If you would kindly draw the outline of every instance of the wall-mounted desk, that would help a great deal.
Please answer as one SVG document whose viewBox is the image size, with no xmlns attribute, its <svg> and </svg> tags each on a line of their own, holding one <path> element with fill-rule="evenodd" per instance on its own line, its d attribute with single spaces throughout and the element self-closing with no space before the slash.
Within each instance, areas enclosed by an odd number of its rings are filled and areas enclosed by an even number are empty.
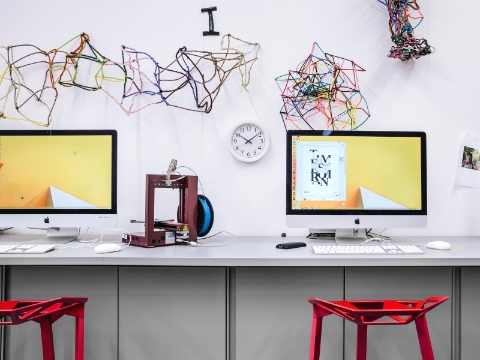
<svg viewBox="0 0 480 360">
<path fill-rule="evenodd" d="M 435 354 L 437 359 L 474 359 L 479 352 L 480 314 L 476 306 L 480 297 L 480 237 L 446 237 L 442 239 L 453 244 L 450 251 L 425 250 L 425 255 L 318 256 L 312 253 L 311 247 L 286 250 L 275 249 L 277 242 L 303 241 L 312 246 L 320 241 L 289 237 L 217 237 L 201 242 L 216 245 L 231 241 L 228 245 L 215 247 L 174 246 L 150 249 L 131 247 L 117 253 L 97 255 L 91 247 L 57 250 L 41 255 L 0 255 L 0 262 L 3 266 L 5 298 L 38 299 L 62 296 L 89 296 L 86 308 L 86 359 L 194 359 L 199 360 L 308 359 L 311 307 L 307 300 L 310 296 L 331 299 L 391 298 L 419 299 L 437 295 L 448 295 L 452 299 L 427 315 Z M 413 325 L 400 327 L 372 327 L 369 331 L 369 360 L 388 358 L 420 359 L 415 329 Z M 355 328 L 335 317 L 326 317 L 322 353 L 327 360 L 354 359 Z M 8 334 L 6 359 L 35 359 L 41 346 L 35 323 L 11 328 Z M 72 359 L 73 333 L 67 319 L 56 324 L 56 352 L 59 359 Z M 428 237 L 398 239 L 423 245 L 437 238 Z M 1 235 L 0 241 L 7 243 L 19 240 L 18 236 Z"/>
<path fill-rule="evenodd" d="M 452 243 L 452 249 L 447 251 L 425 249 L 425 254 L 417 255 L 373 255 L 369 256 L 349 255 L 322 256 L 313 254 L 311 245 L 334 244 L 333 241 L 310 240 L 303 237 L 219 237 L 200 241 L 199 244 L 218 245 L 229 243 L 225 246 L 205 247 L 200 246 L 194 247 L 181 245 L 152 248 L 146 248 L 131 246 L 120 252 L 104 254 L 95 254 L 92 247 L 87 246 L 78 248 L 59 249 L 42 255 L 11 255 L 0 254 L 0 265 L 103 265 L 126 266 L 208 266 L 231 267 L 255 267 L 286 266 L 295 267 L 368 266 L 480 266 L 480 237 L 399 237 L 395 240 L 417 244 L 426 244 L 431 241 L 440 239 Z M 307 243 L 307 247 L 287 250 L 276 249 L 275 245 L 282 242 L 293 242 L 300 241 Z M 12 243 L 21 242 L 22 237 L 15 235 L 2 235 L 0 239 L 3 243 Z M 32 239 L 36 236 L 30 236 L 24 238 Z"/>
</svg>

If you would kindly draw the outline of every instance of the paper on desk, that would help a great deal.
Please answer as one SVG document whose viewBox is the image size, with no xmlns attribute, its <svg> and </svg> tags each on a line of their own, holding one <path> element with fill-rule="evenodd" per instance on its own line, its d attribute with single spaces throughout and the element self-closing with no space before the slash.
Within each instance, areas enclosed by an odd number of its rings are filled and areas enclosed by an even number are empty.
<svg viewBox="0 0 480 360">
<path fill-rule="evenodd" d="M 480 188 L 480 137 L 478 136 L 466 133 L 463 141 L 461 145 L 460 154 L 457 163 L 457 176 L 456 180 L 457 184 L 470 187 Z"/>
</svg>

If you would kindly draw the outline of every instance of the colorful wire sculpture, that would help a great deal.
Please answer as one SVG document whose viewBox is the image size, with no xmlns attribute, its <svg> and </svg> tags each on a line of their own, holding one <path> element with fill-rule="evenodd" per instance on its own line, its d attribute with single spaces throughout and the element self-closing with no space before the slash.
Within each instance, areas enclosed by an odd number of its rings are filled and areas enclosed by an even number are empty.
<svg viewBox="0 0 480 360">
<path fill-rule="evenodd" d="M 222 39 L 222 52 L 215 52 L 188 50 L 184 47 L 179 49 L 173 62 L 164 67 L 160 66 L 153 57 L 144 52 L 140 52 L 132 48 L 122 46 L 122 65 L 126 71 L 127 76 L 124 85 L 124 93 L 120 102 L 106 90 L 107 94 L 116 101 L 127 114 L 135 113 L 151 105 L 163 103 L 167 105 L 187 110 L 208 113 L 212 110 L 213 103 L 219 93 L 221 87 L 233 70 L 238 68 L 242 77 L 242 85 L 245 89 L 249 85 L 251 68 L 253 64 L 257 59 L 260 44 L 246 42 L 227 34 Z M 232 47 L 232 40 L 238 40 L 240 44 L 248 46 L 248 51 L 243 52 Z M 144 65 L 154 70 L 151 72 L 142 71 Z M 191 92 L 191 97 L 179 95 L 184 92 Z M 149 95 L 150 99 L 146 97 L 140 95 Z M 189 97 L 193 102 L 187 101 Z"/>
<path fill-rule="evenodd" d="M 425 38 L 418 39 L 414 37 L 414 31 L 420 24 L 423 20 L 423 15 L 420 10 L 420 7 L 415 0 L 376 0 L 380 3 L 384 5 L 388 8 L 390 20 L 389 21 L 389 27 L 392 41 L 396 45 L 391 48 L 388 58 L 396 58 L 404 61 L 412 59 L 416 59 L 434 52 L 434 48 L 429 45 Z M 412 25 L 410 19 L 416 22 Z M 416 14 L 410 14 L 412 10 Z"/>
<path fill-rule="evenodd" d="M 66 55 L 66 62 L 73 66 L 62 68 L 58 83 L 65 87 L 77 87 L 84 90 L 91 91 L 97 91 L 102 89 L 104 81 L 120 82 L 124 82 L 126 78 L 126 72 L 122 66 L 115 64 L 117 69 L 121 72 L 120 77 L 110 77 L 105 74 L 106 65 L 113 63 L 91 45 L 89 36 L 83 33 L 78 36 L 80 43 L 77 48 Z M 92 75 L 89 70 L 91 70 L 91 65 L 96 66 L 96 70 L 93 75 L 93 82 L 91 78 L 89 83 L 81 83 L 87 81 Z M 86 63 L 90 66 L 79 66 Z"/>
<path fill-rule="evenodd" d="M 77 73 L 78 61 L 75 61 L 75 55 L 82 53 L 88 40 L 88 35 L 82 33 L 68 41 L 57 49 L 45 51 L 34 45 L 24 44 L 5 47 L 0 47 L 0 58 L 5 64 L 5 70 L 0 76 L 0 119 L 19 120 L 28 121 L 40 126 L 48 127 L 52 120 L 52 115 L 59 93 L 57 89 L 57 84 L 69 87 L 74 86 L 83 87 L 73 81 L 62 81 L 65 74 Z M 81 41 L 73 51 L 68 52 L 61 49 L 77 40 Z M 13 104 L 7 100 L 13 96 Z M 43 114 L 38 117 L 38 113 Z M 40 120 L 43 115 L 45 118 Z M 28 77 L 28 85 L 26 79 Z"/>
<path fill-rule="evenodd" d="M 305 130 L 323 129 L 340 130 L 348 129 L 354 131 L 367 121 L 370 116 L 368 105 L 359 88 L 357 73 L 366 71 L 353 61 L 323 52 L 318 44 L 314 42 L 310 55 L 293 70 L 284 75 L 277 77 L 276 81 L 281 93 L 283 105 L 280 111 L 286 131 L 291 124 L 294 129 Z"/>
<path fill-rule="evenodd" d="M 222 52 L 188 50 L 184 47 L 178 50 L 174 61 L 164 67 L 157 63 L 154 58 L 145 52 L 141 52 L 126 46 L 121 47 L 122 57 L 121 61 L 114 61 L 102 55 L 91 43 L 88 35 L 83 33 L 68 41 L 60 47 L 46 52 L 33 45 L 20 45 L 0 47 L 0 66 L 4 63 L 4 70 L 0 75 L 0 119 L 21 120 L 29 121 L 37 125 L 48 127 L 52 120 L 52 114 L 59 94 L 58 85 L 68 88 L 77 88 L 88 91 L 102 90 L 118 104 L 128 116 L 154 104 L 163 104 L 187 110 L 209 113 L 221 87 L 233 70 L 239 69 L 242 80 L 242 86 L 246 89 L 249 83 L 252 66 L 258 58 L 259 44 L 247 42 L 228 34 L 222 37 L 221 44 Z M 77 40 L 79 44 L 71 51 L 61 50 Z M 40 112 L 39 107 L 43 110 L 43 121 L 38 116 L 34 118 L 31 114 Z M 182 96 L 182 92 L 189 92 L 191 96 Z M 238 50 L 241 46 L 246 47 L 245 51 Z"/>
<path fill-rule="evenodd" d="M 0 47 L 0 61 L 5 62 L 5 69 L 0 76 L 0 119 L 21 120 L 25 120 L 43 126 L 48 126 L 51 120 L 53 107 L 54 107 L 58 96 L 58 90 L 48 82 L 49 76 L 48 68 L 52 62 L 54 62 L 55 54 L 45 52 L 38 48 L 32 45 L 18 45 L 9 47 Z M 41 68 L 44 76 L 34 84 L 27 82 L 23 73 L 30 73 Z M 46 119 L 45 121 L 34 119 L 32 115 L 42 112 Z M 13 105 L 8 101 L 11 97 L 13 100 Z M 33 102 L 36 106 L 30 107 Z M 18 57 L 14 56 L 19 53 Z"/>
</svg>

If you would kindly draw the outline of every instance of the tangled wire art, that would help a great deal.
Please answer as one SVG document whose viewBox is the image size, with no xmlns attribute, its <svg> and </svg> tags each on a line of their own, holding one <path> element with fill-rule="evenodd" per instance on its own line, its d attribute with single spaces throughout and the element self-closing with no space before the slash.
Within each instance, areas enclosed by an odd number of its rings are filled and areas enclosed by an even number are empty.
<svg viewBox="0 0 480 360">
<path fill-rule="evenodd" d="M 246 89 L 250 81 L 250 73 L 260 48 L 259 44 L 247 42 L 228 34 L 222 38 L 221 52 L 215 52 L 188 50 L 184 47 L 178 50 L 174 61 L 162 68 L 150 54 L 125 46 L 121 47 L 121 61 L 114 61 L 104 56 L 91 44 L 90 37 L 83 32 L 56 49 L 45 51 L 34 45 L 17 45 L 0 48 L 0 70 L 3 62 L 5 70 L 0 75 L 0 119 L 20 120 L 29 121 L 37 125 L 48 127 L 52 120 L 52 113 L 59 94 L 59 86 L 67 88 L 77 88 L 88 91 L 102 90 L 118 104 L 127 115 L 137 112 L 151 105 L 164 103 L 166 105 L 192 111 L 209 113 L 221 87 L 233 70 L 239 69 L 242 80 L 242 86 Z M 71 51 L 64 50 L 66 46 L 78 43 Z M 182 96 L 183 92 L 191 93 L 191 96 Z"/>
<path fill-rule="evenodd" d="M 178 50 L 174 61 L 165 67 L 160 66 L 153 57 L 146 53 L 138 51 L 133 48 L 122 46 L 122 63 L 107 62 L 107 65 L 119 65 L 125 69 L 126 73 L 122 99 L 118 102 L 113 95 L 104 88 L 102 88 L 109 96 L 115 100 L 128 115 L 141 110 L 151 105 L 163 103 L 167 105 L 187 110 L 209 113 L 221 87 L 233 70 L 238 68 L 242 77 L 242 86 L 246 89 L 250 81 L 250 73 L 252 65 L 257 59 L 259 44 L 245 42 L 230 35 L 225 35 L 222 40 L 222 52 L 215 52 L 188 50 L 184 47 Z M 249 47 L 245 53 L 231 47 L 234 40 L 238 45 Z M 187 96 L 180 96 L 184 92 L 191 93 L 193 103 L 186 102 Z M 144 66 L 152 70 L 146 72 Z"/>
<path fill-rule="evenodd" d="M 414 37 L 414 29 L 419 26 L 424 18 L 420 10 L 420 7 L 415 0 L 376 0 L 387 7 L 389 12 L 389 26 L 392 40 L 395 45 L 391 49 L 388 57 L 397 58 L 403 61 L 419 58 L 426 55 L 431 54 L 434 50 L 424 38 L 418 39 Z M 412 19 L 415 23 L 413 26 L 409 20 Z M 410 14 L 411 10 L 415 14 Z"/>
<path fill-rule="evenodd" d="M 345 129 L 354 130 L 358 129 L 370 116 L 368 105 L 360 90 L 358 83 L 357 72 L 366 71 L 353 61 L 323 52 L 318 44 L 314 43 L 310 54 L 296 69 L 276 78 L 277 84 L 281 92 L 281 96 L 284 104 L 280 111 L 286 131 L 288 125 L 293 125 L 294 129 L 305 130 L 324 129 L 341 130 Z"/>
</svg>

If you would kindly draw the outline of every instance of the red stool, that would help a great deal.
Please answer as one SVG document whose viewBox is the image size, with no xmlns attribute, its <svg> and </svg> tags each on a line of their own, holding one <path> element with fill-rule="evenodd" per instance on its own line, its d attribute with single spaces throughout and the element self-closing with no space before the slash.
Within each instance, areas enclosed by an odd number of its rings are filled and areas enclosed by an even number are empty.
<svg viewBox="0 0 480 360">
<path fill-rule="evenodd" d="M 75 360 L 84 360 L 84 304 L 89 299 L 85 298 L 62 297 L 50 300 L 38 300 L 0 301 L 0 316 L 3 320 L 0 325 L 16 325 L 30 321 L 34 321 L 40 324 L 43 355 L 43 360 L 55 360 L 52 326 L 52 324 L 64 315 L 74 316 L 76 320 L 75 349 Z"/>
<path fill-rule="evenodd" d="M 320 359 L 320 350 L 322 326 L 322 321 L 323 317 L 334 314 L 352 322 L 357 324 L 357 337 L 356 360 L 367 360 L 367 325 L 403 325 L 415 321 L 422 356 L 422 360 L 434 360 L 434 356 L 432 348 L 425 314 L 432 309 L 449 298 L 445 297 L 431 297 L 425 300 L 372 300 L 328 301 L 311 297 L 309 301 L 313 306 L 313 318 L 309 360 L 316 360 Z M 392 318 L 382 321 L 376 321 L 384 317 Z M 431 305 L 425 307 L 426 303 Z"/>
</svg>

